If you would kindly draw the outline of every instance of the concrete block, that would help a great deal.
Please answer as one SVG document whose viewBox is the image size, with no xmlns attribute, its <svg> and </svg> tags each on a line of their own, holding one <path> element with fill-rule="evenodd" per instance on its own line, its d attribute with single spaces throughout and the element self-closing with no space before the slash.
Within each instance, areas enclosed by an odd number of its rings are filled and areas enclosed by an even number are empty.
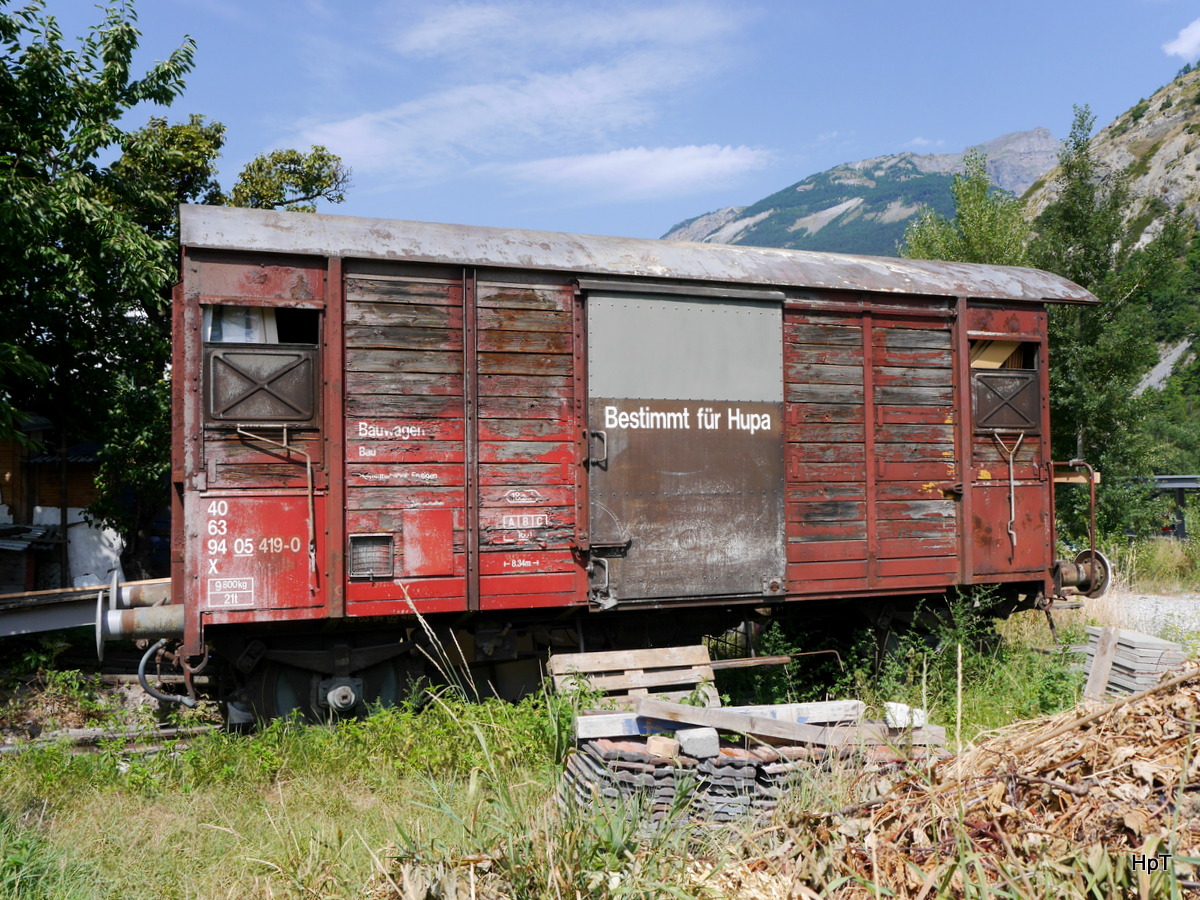
<svg viewBox="0 0 1200 900">
<path fill-rule="evenodd" d="M 925 711 L 918 708 L 913 708 L 901 703 L 887 702 L 885 706 L 885 721 L 889 728 L 901 729 L 906 728 L 923 728 L 927 723 L 927 717 Z"/>
<path fill-rule="evenodd" d="M 679 730 L 675 732 L 675 738 L 678 742 L 682 754 L 699 759 L 709 758 L 717 756 L 720 751 L 719 735 L 714 727 L 694 727 Z"/>
</svg>

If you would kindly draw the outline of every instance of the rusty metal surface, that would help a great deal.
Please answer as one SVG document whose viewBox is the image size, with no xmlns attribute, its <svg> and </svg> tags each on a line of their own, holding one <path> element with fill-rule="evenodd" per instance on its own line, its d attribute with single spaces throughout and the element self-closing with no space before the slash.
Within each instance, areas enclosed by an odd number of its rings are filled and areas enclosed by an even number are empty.
<svg viewBox="0 0 1200 900">
<path fill-rule="evenodd" d="M 276 344 L 262 345 L 210 344 L 205 349 L 207 388 L 206 418 L 212 421 L 310 423 L 316 415 L 316 385 L 317 349 L 309 346 Z"/>
<path fill-rule="evenodd" d="M 1079 286 L 1050 273 L 1023 268 L 909 260 L 759 248 L 376 219 L 187 205 L 181 207 L 181 241 L 187 247 L 414 261 L 636 277 L 768 285 L 1016 301 L 1094 303 L 1096 298 Z"/>
<path fill-rule="evenodd" d="M 622 297 L 600 294 L 587 297 L 589 336 L 589 426 L 592 436 L 590 483 L 592 548 L 604 548 L 600 592 L 602 602 L 781 592 L 784 573 L 782 315 L 780 304 L 687 298 Z"/>
<path fill-rule="evenodd" d="M 705 402 L 704 427 L 699 426 L 696 402 L 591 398 L 593 424 L 621 414 L 670 417 L 676 427 L 608 428 L 606 461 L 593 463 L 590 487 L 592 548 L 611 547 L 601 553 L 607 558 L 610 594 L 619 603 L 640 599 L 764 593 L 764 579 L 782 581 L 785 567 L 783 532 L 782 403 Z M 686 418 L 691 427 L 686 431 L 679 427 Z"/>
<path fill-rule="evenodd" d="M 1013 370 L 998 370 L 994 371 L 976 371 L 972 372 L 974 426 L 976 430 L 1036 432 L 1040 430 L 1040 397 L 1038 391 L 1038 375 L 1037 371 Z"/>
<path fill-rule="evenodd" d="M 300 495 L 246 496 L 231 493 L 192 497 L 188 512 L 188 530 L 197 546 L 194 554 L 198 604 L 206 611 L 254 609 L 268 615 L 271 610 L 317 605 L 317 573 L 310 570 L 308 508 L 307 497 Z"/>
</svg>

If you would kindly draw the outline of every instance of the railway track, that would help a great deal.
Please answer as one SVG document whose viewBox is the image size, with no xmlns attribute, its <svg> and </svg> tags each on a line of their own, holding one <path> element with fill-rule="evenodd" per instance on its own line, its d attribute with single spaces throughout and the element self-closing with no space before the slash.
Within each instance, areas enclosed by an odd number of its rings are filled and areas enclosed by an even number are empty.
<svg viewBox="0 0 1200 900">
<path fill-rule="evenodd" d="M 34 749 L 55 746 L 66 746 L 75 754 L 93 753 L 118 749 L 124 753 L 148 754 L 158 752 L 166 745 L 212 733 L 222 727 L 214 724 L 188 727 L 166 726 L 154 728 L 132 727 L 121 729 L 66 729 L 51 731 L 43 731 L 26 740 L 0 745 L 0 756 L 21 753 Z"/>
</svg>

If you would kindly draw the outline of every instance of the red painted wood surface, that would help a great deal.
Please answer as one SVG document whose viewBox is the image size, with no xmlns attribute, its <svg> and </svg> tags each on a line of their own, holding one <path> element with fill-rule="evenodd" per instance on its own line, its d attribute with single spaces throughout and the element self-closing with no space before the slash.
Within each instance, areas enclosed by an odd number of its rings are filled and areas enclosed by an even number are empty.
<svg viewBox="0 0 1200 900">
<path fill-rule="evenodd" d="M 586 602 L 586 584 L 581 563 L 571 552 L 575 536 L 578 451 L 573 437 L 580 425 L 574 411 L 575 336 L 573 330 L 574 289 L 567 283 L 538 283 L 487 275 L 480 278 L 478 296 L 479 409 L 478 441 L 479 491 L 480 608 L 484 610 Z"/>
<path fill-rule="evenodd" d="M 811 313 L 794 307 L 785 312 L 785 369 L 787 408 L 787 518 L 789 591 L 804 594 L 857 589 L 897 590 L 918 584 L 935 588 L 952 583 L 957 566 L 958 512 L 951 490 L 959 477 L 955 449 L 954 383 L 950 323 L 944 319 L 881 315 Z M 904 305 L 896 302 L 890 314 Z"/>
<path fill-rule="evenodd" d="M 348 615 L 400 614 L 410 612 L 405 591 L 419 612 L 465 608 L 467 444 L 465 414 L 463 289 L 459 274 L 446 271 L 356 263 L 346 275 L 346 417 L 339 430 L 345 435 L 346 530 L 352 545 L 356 535 L 392 535 L 393 578 L 351 577 L 346 589 Z"/>
</svg>

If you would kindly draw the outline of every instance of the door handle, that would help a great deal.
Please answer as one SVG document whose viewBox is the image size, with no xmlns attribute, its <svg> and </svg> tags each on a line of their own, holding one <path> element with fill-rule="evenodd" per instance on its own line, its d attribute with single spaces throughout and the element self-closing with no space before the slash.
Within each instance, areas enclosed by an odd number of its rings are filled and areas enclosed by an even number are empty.
<svg viewBox="0 0 1200 900">
<path fill-rule="evenodd" d="M 590 441 L 589 444 L 589 464 L 600 465 L 606 466 L 608 459 L 608 452 L 607 433 L 603 430 L 591 430 L 588 435 L 599 438 L 602 446 L 603 455 L 599 457 L 594 457 L 590 455 Z"/>
</svg>

